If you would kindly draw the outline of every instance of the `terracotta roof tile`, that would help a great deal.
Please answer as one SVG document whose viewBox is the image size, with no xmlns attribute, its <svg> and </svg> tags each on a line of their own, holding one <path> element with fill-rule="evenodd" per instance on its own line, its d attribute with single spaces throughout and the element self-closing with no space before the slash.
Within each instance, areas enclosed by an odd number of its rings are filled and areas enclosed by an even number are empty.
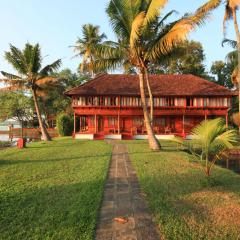
<svg viewBox="0 0 240 240">
<path fill-rule="evenodd" d="M 236 95 L 236 93 L 224 87 L 196 76 L 189 74 L 185 75 L 151 75 L 149 76 L 151 88 L 154 96 L 208 96 L 212 95 L 217 96 L 231 96 Z M 133 96 L 140 95 L 139 90 L 139 83 L 137 75 L 111 74 L 102 74 L 91 80 L 65 93 L 65 94 L 69 96 L 74 95 L 126 95 Z"/>
</svg>

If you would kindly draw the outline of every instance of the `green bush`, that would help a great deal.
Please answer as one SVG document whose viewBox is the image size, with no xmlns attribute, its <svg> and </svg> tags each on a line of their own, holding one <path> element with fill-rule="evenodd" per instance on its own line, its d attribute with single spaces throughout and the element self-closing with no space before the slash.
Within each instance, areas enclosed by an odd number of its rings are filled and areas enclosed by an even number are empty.
<svg viewBox="0 0 240 240">
<path fill-rule="evenodd" d="M 8 147 L 12 145 L 11 144 L 9 141 L 0 141 L 0 148 Z"/>
<path fill-rule="evenodd" d="M 62 113 L 57 116 L 57 129 L 60 136 L 71 136 L 71 135 L 73 131 L 73 118 L 70 116 L 64 113 Z"/>
</svg>

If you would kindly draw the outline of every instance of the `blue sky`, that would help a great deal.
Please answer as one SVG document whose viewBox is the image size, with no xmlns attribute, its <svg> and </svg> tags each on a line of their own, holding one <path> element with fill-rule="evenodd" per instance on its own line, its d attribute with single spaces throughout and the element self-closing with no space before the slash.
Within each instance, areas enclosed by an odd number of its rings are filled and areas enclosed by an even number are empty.
<svg viewBox="0 0 240 240">
<path fill-rule="evenodd" d="M 62 68 L 69 68 L 75 71 L 79 63 L 80 59 L 76 58 L 72 58 L 74 54 L 72 50 L 69 46 L 74 44 L 78 36 L 81 36 L 81 26 L 86 23 L 90 23 L 100 25 L 102 31 L 111 39 L 115 38 L 113 34 L 106 15 L 105 10 L 108 0 L 20 0 L 0 0 L 1 6 L 0 22 L 1 24 L 0 50 L 0 70 L 12 71 L 11 67 L 6 62 L 3 56 L 5 51 L 9 49 L 9 42 L 20 48 L 22 48 L 26 42 L 35 43 L 40 43 L 45 63 L 49 63 L 59 58 L 63 58 L 63 63 Z M 222 30 L 222 21 L 224 10 L 223 6 L 213 12 L 212 19 L 207 24 L 190 35 L 190 38 L 201 42 L 205 48 L 206 58 L 205 64 L 210 68 L 212 62 L 216 60 L 224 60 L 225 56 L 231 49 L 227 47 L 222 48 L 221 43 L 223 37 Z M 170 0 L 164 12 L 174 9 L 179 12 L 178 18 L 186 12 L 192 12 L 206 1 L 201 0 Z M 228 30 L 228 38 L 235 38 L 234 31 L 230 22 Z"/>
</svg>

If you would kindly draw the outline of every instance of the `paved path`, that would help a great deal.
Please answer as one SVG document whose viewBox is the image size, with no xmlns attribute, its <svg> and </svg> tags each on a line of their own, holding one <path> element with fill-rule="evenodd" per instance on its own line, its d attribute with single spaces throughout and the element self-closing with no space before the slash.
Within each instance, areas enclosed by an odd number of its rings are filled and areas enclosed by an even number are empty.
<svg viewBox="0 0 240 240">
<path fill-rule="evenodd" d="M 132 166 L 127 152 L 127 148 L 125 145 L 113 142 L 113 151 L 112 158 L 104 193 L 99 222 L 97 227 L 96 236 L 96 240 L 159 240 L 160 236 L 155 226 L 152 221 L 152 218 L 145 200 L 140 196 L 140 189 L 136 174 Z M 123 217 L 129 220 L 127 223 L 120 223 L 113 219 L 117 217 Z"/>
</svg>

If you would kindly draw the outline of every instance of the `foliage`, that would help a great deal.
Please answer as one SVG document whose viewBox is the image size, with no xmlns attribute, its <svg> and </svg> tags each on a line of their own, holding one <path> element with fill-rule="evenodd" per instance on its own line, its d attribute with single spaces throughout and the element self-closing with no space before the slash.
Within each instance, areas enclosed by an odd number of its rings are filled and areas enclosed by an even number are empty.
<svg viewBox="0 0 240 240">
<path fill-rule="evenodd" d="M 9 118 L 14 118 L 18 120 L 20 122 L 24 121 L 28 121 L 33 118 L 33 108 L 32 99 L 26 95 L 22 92 L 0 92 L 0 119 L 5 120 Z"/>
<path fill-rule="evenodd" d="M 147 141 L 126 141 L 125 143 L 128 147 L 130 158 L 133 165 L 137 173 L 141 188 L 148 202 L 153 213 L 156 225 L 158 225 L 163 239 L 180 240 L 195 240 L 204 239 L 208 240 L 221 239 L 237 239 L 240 234 L 239 221 L 235 221 L 240 218 L 240 204 L 239 200 L 240 196 L 240 176 L 226 169 L 216 166 L 215 170 L 212 174 L 212 178 L 215 179 L 215 185 L 210 187 L 206 178 L 199 169 L 199 163 L 194 160 L 193 156 L 183 151 L 178 151 L 174 142 L 162 141 L 162 151 L 158 152 L 153 152 L 148 149 Z"/>
<path fill-rule="evenodd" d="M 99 72 L 99 70 L 94 66 L 94 62 L 96 58 L 96 50 L 98 47 L 106 37 L 105 33 L 101 34 L 100 33 L 100 28 L 99 26 L 95 26 L 91 24 L 86 24 L 82 26 L 82 38 L 78 38 L 78 39 L 75 46 L 72 47 L 74 47 L 74 51 L 77 52 L 77 56 L 78 56 L 82 57 L 82 61 L 79 68 L 81 72 L 83 72 L 89 74 L 93 77 L 95 74 Z"/>
<path fill-rule="evenodd" d="M 80 73 L 74 73 L 69 69 L 65 69 L 61 71 L 55 73 L 52 75 L 58 79 L 58 85 L 53 89 L 49 92 L 47 96 L 41 98 L 40 105 L 41 103 L 41 108 L 46 118 L 49 116 L 55 116 L 62 112 L 67 112 L 68 114 L 72 114 L 71 99 L 65 96 L 64 92 L 70 89 L 78 86 L 89 79 L 89 77 Z"/>
<path fill-rule="evenodd" d="M 0 148 L 3 148 L 11 146 L 11 142 L 7 141 L 0 141 Z"/>
<path fill-rule="evenodd" d="M 204 171 L 207 176 L 210 176 L 213 167 L 216 161 L 220 159 L 225 156 L 226 150 L 233 147 L 233 144 L 237 142 L 237 135 L 235 130 L 228 130 L 225 125 L 225 122 L 220 118 L 210 120 L 205 120 L 198 125 L 193 129 L 191 133 L 193 140 L 185 140 L 187 141 L 182 140 L 184 145 L 187 146 L 189 151 L 195 156 L 202 161 L 205 161 Z"/>
<path fill-rule="evenodd" d="M 234 114 L 233 115 L 233 119 L 234 123 L 238 126 L 240 126 L 240 113 L 236 113 Z"/>
<path fill-rule="evenodd" d="M 228 39 L 224 39 L 222 43 L 223 47 L 226 43 L 227 44 L 230 46 L 235 49 L 235 50 L 228 53 L 226 57 L 226 61 L 231 67 L 231 80 L 233 84 L 237 85 L 237 79 L 238 61 L 238 56 L 237 45 L 237 41 L 232 40 Z"/>
<path fill-rule="evenodd" d="M 163 61 L 162 64 L 154 64 L 154 65 L 150 67 L 149 72 L 153 73 L 154 74 L 162 73 L 167 74 L 191 74 L 202 77 L 206 77 L 207 74 L 206 71 L 204 63 L 205 57 L 204 51 L 201 43 L 200 42 L 192 41 L 186 41 L 181 44 L 180 43 L 177 49 L 177 53 L 176 50 L 169 59 L 167 62 Z"/>
<path fill-rule="evenodd" d="M 233 21 L 233 24 L 236 36 L 236 42 L 227 40 L 225 40 L 238 50 L 237 51 L 230 53 L 231 58 L 230 58 L 232 63 L 235 64 L 235 68 L 232 75 L 232 80 L 234 84 L 238 87 L 239 95 L 240 96 L 240 48 L 240 31 L 238 23 L 237 12 L 239 8 L 240 4 L 240 0 L 225 0 L 225 11 L 223 23 L 224 37 L 226 36 L 226 23 L 231 20 Z M 238 112 L 240 112 L 240 100 L 239 103 L 239 107 Z M 239 128 L 239 133 L 240 131 L 240 126 Z"/>
<path fill-rule="evenodd" d="M 1 224 L 0 238 L 5 240 L 16 239 L 65 239 L 74 240 L 78 239 L 91 240 L 93 239 L 97 221 L 97 217 L 101 202 L 104 184 L 107 174 L 108 166 L 111 155 L 111 146 L 101 141 L 77 141 L 70 138 L 63 138 L 59 139 L 55 139 L 47 144 L 43 142 L 29 144 L 27 148 L 20 151 L 16 148 L 13 148 L 0 151 L 0 186 L 1 198 L 0 205 L 0 226 Z"/>
<path fill-rule="evenodd" d="M 114 42 L 108 41 L 100 47 L 100 53 L 99 60 L 96 65 L 104 69 L 108 68 L 113 69 L 125 63 L 127 58 L 130 66 L 136 67 L 140 67 L 142 62 L 146 65 L 148 63 L 157 63 L 161 62 L 178 46 L 184 43 L 189 32 L 203 23 L 205 19 L 209 17 L 209 12 L 217 6 L 221 2 L 219 1 L 213 0 L 199 8 L 194 14 L 187 14 L 175 21 L 169 23 L 168 20 L 176 11 L 172 11 L 163 16 L 162 11 L 168 1 L 135 1 L 134 3 L 131 1 L 122 1 L 110 1 L 107 11 L 112 27 L 118 38 L 118 42 Z"/>
<path fill-rule="evenodd" d="M 230 89 L 232 89 L 234 85 L 233 86 L 232 77 L 232 73 L 234 69 L 234 65 L 232 63 L 228 62 L 218 61 L 214 61 L 211 67 L 211 73 L 217 76 L 217 78 L 215 82 Z"/>
<path fill-rule="evenodd" d="M 62 113 L 57 116 L 57 126 L 58 132 L 60 136 L 71 136 L 71 135 L 73 131 L 73 118 L 70 116 L 64 113 Z"/>
<path fill-rule="evenodd" d="M 47 141 L 51 139 L 47 131 L 42 119 L 41 111 L 39 107 L 38 96 L 46 96 L 49 90 L 55 87 L 57 83 L 57 78 L 50 76 L 51 74 L 59 68 L 61 64 L 61 60 L 59 59 L 52 63 L 42 68 L 42 61 L 41 50 L 39 44 L 33 45 L 27 43 L 22 51 L 10 43 L 10 51 L 5 52 L 5 58 L 13 67 L 18 73 L 18 75 L 16 75 L 2 71 L 1 72 L 4 77 L 5 78 L 0 80 L 8 85 L 1 91 L 11 91 L 22 90 L 29 91 L 32 95 L 35 107 L 36 112 L 38 117 L 39 124 L 42 134 L 44 140 Z"/>
</svg>

